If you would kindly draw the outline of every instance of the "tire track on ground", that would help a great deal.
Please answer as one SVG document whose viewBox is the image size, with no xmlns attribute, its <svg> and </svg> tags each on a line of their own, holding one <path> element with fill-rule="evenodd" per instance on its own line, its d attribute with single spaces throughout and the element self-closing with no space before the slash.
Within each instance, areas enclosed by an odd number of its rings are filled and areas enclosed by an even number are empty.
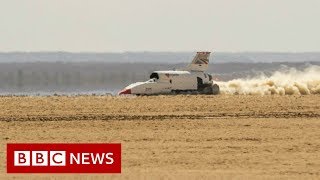
<svg viewBox="0 0 320 180">
<path fill-rule="evenodd" d="M 86 114 L 58 115 L 40 115 L 18 116 L 4 116 L 0 117 L 0 121 L 5 121 L 9 122 L 14 121 L 70 121 L 93 120 L 151 120 L 158 120 L 181 119 L 201 119 L 230 118 L 320 118 L 320 113 L 313 112 L 262 112 L 256 113 L 258 112 L 244 113 L 218 113 L 202 114 L 204 115 L 199 114 L 195 115 L 189 114 L 174 114 L 156 115 L 158 114 L 150 115 L 151 114 L 145 115 L 142 114 L 138 115 L 110 114 Z"/>
</svg>

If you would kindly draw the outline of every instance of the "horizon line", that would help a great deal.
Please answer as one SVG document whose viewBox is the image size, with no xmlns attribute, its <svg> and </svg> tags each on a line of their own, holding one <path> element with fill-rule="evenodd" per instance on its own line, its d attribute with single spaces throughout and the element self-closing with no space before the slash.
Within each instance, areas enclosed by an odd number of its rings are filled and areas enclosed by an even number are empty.
<svg viewBox="0 0 320 180">
<path fill-rule="evenodd" d="M 93 54 L 103 54 L 107 53 L 114 54 L 136 53 L 194 53 L 199 51 L 200 50 L 190 51 L 64 51 L 54 50 L 52 51 L 0 51 L 0 53 L 44 53 L 65 53 L 78 54 L 82 53 Z M 320 53 L 320 51 L 209 51 L 207 52 L 216 53 L 288 53 L 293 54 L 312 53 Z"/>
</svg>

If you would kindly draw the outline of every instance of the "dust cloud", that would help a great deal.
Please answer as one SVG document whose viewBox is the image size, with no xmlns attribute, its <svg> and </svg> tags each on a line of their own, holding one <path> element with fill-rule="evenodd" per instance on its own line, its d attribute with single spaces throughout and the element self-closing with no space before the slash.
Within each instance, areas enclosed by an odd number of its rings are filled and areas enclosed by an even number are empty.
<svg viewBox="0 0 320 180">
<path fill-rule="evenodd" d="M 231 94 L 254 95 L 270 95 L 274 94 L 285 95 L 299 95 L 320 94 L 320 66 L 313 65 L 306 68 L 302 70 L 298 70 L 294 68 L 274 72 L 271 76 L 267 76 L 263 74 L 257 77 L 242 79 L 236 79 L 225 82 L 216 82 L 220 85 L 221 94 Z"/>
</svg>

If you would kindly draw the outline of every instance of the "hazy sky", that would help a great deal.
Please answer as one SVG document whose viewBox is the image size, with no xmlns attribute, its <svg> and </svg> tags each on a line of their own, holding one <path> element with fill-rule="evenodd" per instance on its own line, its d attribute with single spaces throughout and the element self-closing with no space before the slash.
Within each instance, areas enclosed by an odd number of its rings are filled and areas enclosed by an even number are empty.
<svg viewBox="0 0 320 180">
<path fill-rule="evenodd" d="M 112 0 L 0 0 L 0 51 L 72 51 L 77 52 L 82 51 L 111 52 L 134 51 L 194 51 L 199 50 L 222 51 L 292 51 L 296 52 L 307 51 L 320 51 L 320 0 Z"/>
</svg>

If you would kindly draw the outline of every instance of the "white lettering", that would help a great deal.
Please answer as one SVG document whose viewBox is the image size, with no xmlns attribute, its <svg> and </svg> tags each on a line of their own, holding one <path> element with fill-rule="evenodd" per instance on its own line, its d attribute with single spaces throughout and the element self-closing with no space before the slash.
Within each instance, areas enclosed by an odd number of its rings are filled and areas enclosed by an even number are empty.
<svg viewBox="0 0 320 180">
<path fill-rule="evenodd" d="M 80 164 L 80 158 L 81 160 L 80 153 L 77 153 L 77 157 L 72 153 L 70 153 L 70 164 L 73 164 L 73 160 L 77 163 L 75 164 Z"/>
<path fill-rule="evenodd" d="M 90 154 L 88 153 L 82 153 L 82 164 L 90 164 L 90 161 L 85 161 L 88 160 L 89 160 L 90 156 Z"/>
<path fill-rule="evenodd" d="M 97 160 L 99 163 L 100 164 L 104 163 L 103 162 L 104 157 L 105 153 L 102 153 L 101 157 L 99 153 L 96 153 L 95 155 L 92 153 L 91 152 L 91 156 L 92 162 L 93 164 L 97 164 Z"/>
<path fill-rule="evenodd" d="M 109 157 L 114 155 L 112 154 L 114 153 L 106 153 L 106 159 L 110 160 L 108 161 L 110 162 L 106 161 L 106 164 L 113 164 L 114 162 L 114 161 L 113 157 Z"/>
</svg>

